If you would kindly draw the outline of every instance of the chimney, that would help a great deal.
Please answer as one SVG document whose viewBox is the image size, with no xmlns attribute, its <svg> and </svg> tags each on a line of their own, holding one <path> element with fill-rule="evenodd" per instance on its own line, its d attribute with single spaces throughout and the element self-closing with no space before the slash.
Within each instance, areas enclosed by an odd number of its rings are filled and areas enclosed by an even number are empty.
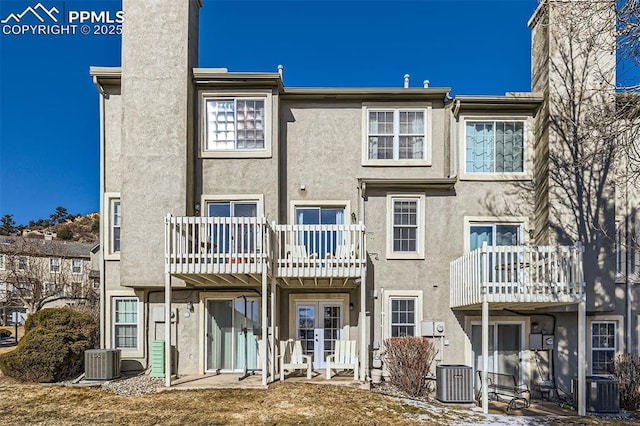
<svg viewBox="0 0 640 426">
<path fill-rule="evenodd" d="M 404 77 L 404 88 L 409 88 L 409 82 L 410 76 L 409 74 L 405 74 Z"/>
</svg>

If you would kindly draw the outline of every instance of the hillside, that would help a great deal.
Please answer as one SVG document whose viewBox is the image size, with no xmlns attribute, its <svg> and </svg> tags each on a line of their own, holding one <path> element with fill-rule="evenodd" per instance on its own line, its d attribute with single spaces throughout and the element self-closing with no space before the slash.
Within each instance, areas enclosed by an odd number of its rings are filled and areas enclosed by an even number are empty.
<svg viewBox="0 0 640 426">
<path fill-rule="evenodd" d="M 97 242 L 99 238 L 100 220 L 99 213 L 95 212 L 83 216 L 79 215 L 57 224 L 52 225 L 45 223 L 31 222 L 22 229 L 21 236 L 32 238 L 43 238 L 48 234 L 52 234 L 54 240 L 62 240 L 89 243 Z"/>
</svg>

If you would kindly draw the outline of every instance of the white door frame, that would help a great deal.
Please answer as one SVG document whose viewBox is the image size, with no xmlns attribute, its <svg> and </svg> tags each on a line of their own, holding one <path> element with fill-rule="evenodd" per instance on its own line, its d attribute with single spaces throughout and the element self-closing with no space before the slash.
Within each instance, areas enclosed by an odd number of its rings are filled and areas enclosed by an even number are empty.
<svg viewBox="0 0 640 426">
<path fill-rule="evenodd" d="M 324 294 L 291 294 L 289 297 L 289 337 L 295 340 L 299 340 L 298 327 L 298 306 L 311 305 L 316 305 L 314 339 L 320 344 L 314 345 L 313 362 L 314 369 L 325 369 L 325 360 L 323 356 L 324 346 L 324 337 L 321 335 L 323 328 L 318 327 L 319 323 L 322 319 L 320 314 L 323 306 L 340 306 L 341 324 L 338 339 L 349 339 L 349 293 L 326 293 Z"/>
<path fill-rule="evenodd" d="M 344 339 L 344 304 L 339 300 L 328 301 L 326 300 L 297 300 L 295 304 L 295 313 L 296 327 L 295 331 L 296 341 L 300 337 L 298 325 L 299 325 L 298 316 L 299 311 L 298 308 L 302 306 L 314 306 L 315 310 L 314 327 L 314 338 L 313 365 L 313 369 L 322 369 L 326 368 L 325 357 L 325 347 L 324 328 L 322 323 L 323 317 L 323 308 L 328 307 L 340 307 L 340 314 L 337 340 Z"/>
<path fill-rule="evenodd" d="M 231 338 L 232 352 L 232 369 L 212 369 L 208 364 L 209 360 L 210 340 L 208 336 L 209 332 L 209 323 L 210 317 L 208 301 L 231 301 L 233 304 L 240 296 L 245 295 L 248 299 L 252 299 L 260 302 L 260 296 L 253 294 L 248 295 L 241 293 L 230 293 L 226 295 L 207 296 L 203 298 L 204 311 L 204 359 L 204 373 L 214 373 L 218 372 L 223 373 L 236 373 L 242 371 L 236 364 L 237 359 L 236 346 L 236 337 L 237 333 L 234 326 L 234 319 L 232 316 L 231 321 L 233 330 Z M 259 312 L 258 316 L 261 320 L 261 304 L 258 303 Z"/>
</svg>

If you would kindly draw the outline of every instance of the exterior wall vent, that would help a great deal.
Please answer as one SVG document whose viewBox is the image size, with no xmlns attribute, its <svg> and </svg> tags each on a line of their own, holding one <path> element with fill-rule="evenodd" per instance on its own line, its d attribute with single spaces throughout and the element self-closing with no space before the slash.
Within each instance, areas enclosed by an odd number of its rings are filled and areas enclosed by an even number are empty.
<svg viewBox="0 0 640 426">
<path fill-rule="evenodd" d="M 586 376 L 586 411 L 598 413 L 618 413 L 620 410 L 619 381 L 605 377 L 593 376 Z M 572 381 L 572 390 L 574 405 L 577 406 L 578 400 L 578 394 L 577 390 L 578 381 L 574 378 Z"/>
<path fill-rule="evenodd" d="M 436 397 L 439 401 L 447 403 L 472 403 L 474 399 L 473 396 L 473 374 L 472 367 L 464 365 L 438 365 L 436 368 Z"/>
<path fill-rule="evenodd" d="M 120 376 L 120 371 L 121 349 L 97 349 L 95 350 L 89 350 L 85 351 L 85 380 L 109 380 L 114 379 Z"/>
</svg>

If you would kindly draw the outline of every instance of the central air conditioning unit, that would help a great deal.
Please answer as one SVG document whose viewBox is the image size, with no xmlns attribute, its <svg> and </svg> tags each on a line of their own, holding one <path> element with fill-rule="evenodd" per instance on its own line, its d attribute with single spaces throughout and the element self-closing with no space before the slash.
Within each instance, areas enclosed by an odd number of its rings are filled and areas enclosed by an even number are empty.
<svg viewBox="0 0 640 426">
<path fill-rule="evenodd" d="M 473 388 L 473 374 L 472 367 L 464 365 L 438 365 L 436 368 L 436 397 L 439 401 L 447 403 L 471 403 L 474 401 Z"/>
<path fill-rule="evenodd" d="M 586 376 L 586 411 L 598 413 L 618 413 L 620 410 L 619 381 L 605 377 L 593 376 Z M 578 402 L 578 380 L 574 378 L 572 381 L 572 391 L 574 404 L 577 408 Z"/>
<path fill-rule="evenodd" d="M 120 371 L 121 349 L 97 349 L 93 350 L 85 350 L 85 380 L 109 380 L 114 379 L 120 376 Z"/>
</svg>

